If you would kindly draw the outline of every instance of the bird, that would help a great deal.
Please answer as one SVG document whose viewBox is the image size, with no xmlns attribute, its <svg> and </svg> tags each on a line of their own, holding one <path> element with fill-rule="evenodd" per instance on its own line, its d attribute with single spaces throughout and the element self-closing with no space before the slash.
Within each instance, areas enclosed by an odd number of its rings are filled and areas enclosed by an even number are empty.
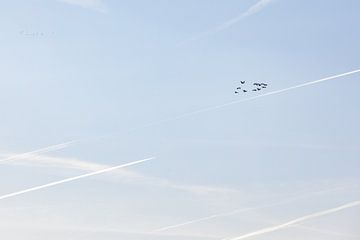
<svg viewBox="0 0 360 240">
<path fill-rule="evenodd" d="M 252 89 L 252 91 L 257 91 L 257 89 Z"/>
<path fill-rule="evenodd" d="M 240 81 L 241 84 L 244 84 L 246 82 L 244 81 Z"/>
<path fill-rule="evenodd" d="M 247 90 L 243 90 L 244 93 L 248 91 Z"/>
<path fill-rule="evenodd" d="M 267 87 L 263 85 L 262 88 L 266 88 Z"/>
<path fill-rule="evenodd" d="M 258 91 L 262 90 L 260 89 L 262 88 L 257 88 Z"/>
<path fill-rule="evenodd" d="M 242 88 L 240 87 L 235 88 L 238 89 L 238 90 Z"/>
<path fill-rule="evenodd" d="M 238 94 L 240 92 L 235 91 L 235 94 Z"/>
</svg>

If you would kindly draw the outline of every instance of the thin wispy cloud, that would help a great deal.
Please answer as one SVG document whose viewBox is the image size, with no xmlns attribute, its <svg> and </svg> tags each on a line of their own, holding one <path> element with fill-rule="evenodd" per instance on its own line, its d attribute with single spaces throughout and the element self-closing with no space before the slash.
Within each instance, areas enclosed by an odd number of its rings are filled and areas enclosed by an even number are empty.
<svg viewBox="0 0 360 240">
<path fill-rule="evenodd" d="M 94 10 L 105 13 L 107 10 L 106 6 L 103 0 L 56 0 L 59 2 L 72 5 L 77 6 L 88 9 Z"/>
<path fill-rule="evenodd" d="M 217 26 L 210 30 L 202 32 L 196 35 L 177 44 L 179 46 L 183 45 L 190 42 L 194 41 L 207 36 L 212 35 L 225 30 L 229 28 L 238 23 L 244 19 L 258 13 L 267 7 L 270 3 L 274 2 L 274 0 L 260 0 L 253 5 L 249 7 L 246 11 L 240 14 Z"/>
<path fill-rule="evenodd" d="M 315 213 L 311 214 L 301 217 L 295 219 L 275 226 L 262 229 L 249 233 L 237 237 L 229 238 L 225 238 L 221 240 L 239 240 L 251 238 L 261 235 L 269 233 L 283 229 L 297 224 L 308 220 L 320 217 L 327 215 L 344 210 L 360 206 L 360 201 L 354 201 L 334 208 Z"/>
<path fill-rule="evenodd" d="M 23 153 L 15 154 L 10 154 L 4 158 L 0 159 L 0 163 L 9 161 L 22 159 L 30 157 L 36 155 L 34 154 L 39 154 L 51 152 L 63 149 L 68 147 L 71 146 L 77 142 L 74 140 L 72 141 L 66 142 L 59 144 L 49 146 L 35 150 Z"/>
<path fill-rule="evenodd" d="M 58 181 L 53 182 L 46 184 L 34 187 L 4 195 L 0 196 L 0 200 L 2 200 L 10 198 L 27 193 L 47 188 L 66 183 L 85 178 L 101 174 L 119 169 L 138 164 L 154 159 L 154 157 L 150 157 L 152 158 L 148 158 L 128 163 L 108 168 L 107 168 L 97 171 L 85 174 L 74 177 L 68 178 Z"/>
</svg>

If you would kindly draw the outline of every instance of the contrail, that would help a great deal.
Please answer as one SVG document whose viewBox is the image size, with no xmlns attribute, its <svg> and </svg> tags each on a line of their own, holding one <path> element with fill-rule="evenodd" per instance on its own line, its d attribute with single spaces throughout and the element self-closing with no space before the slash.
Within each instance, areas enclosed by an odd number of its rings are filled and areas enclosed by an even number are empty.
<svg viewBox="0 0 360 240">
<path fill-rule="evenodd" d="M 279 94 L 285 92 L 304 87 L 316 84 L 334 79 L 354 74 L 360 72 L 360 68 L 352 71 L 327 77 L 309 82 L 278 90 L 273 91 L 263 94 L 243 99 L 239 100 L 233 101 L 219 105 L 209 107 L 205 108 L 195 111 L 179 115 L 175 117 L 170 118 L 148 124 L 141 127 L 135 128 L 131 130 L 135 130 L 148 127 L 157 125 L 163 123 L 180 119 L 197 114 L 211 111 L 229 106 L 241 103 L 250 101 L 267 96 Z"/>
<path fill-rule="evenodd" d="M 39 154 L 26 155 L 20 159 L 26 161 L 12 161 L 2 163 L 4 164 L 9 164 L 15 166 L 50 167 L 53 168 L 74 169 L 86 172 L 98 171 L 99 170 L 112 167 L 108 165 L 85 161 L 76 158 L 62 157 L 57 157 Z M 215 194 L 224 194 L 235 193 L 239 190 L 229 188 L 212 186 L 194 185 L 184 185 L 173 182 L 166 179 L 161 178 L 157 177 L 152 177 L 142 174 L 138 172 L 126 169 L 121 170 L 116 172 L 117 176 L 125 177 L 124 181 L 129 182 L 129 181 L 134 184 L 143 184 L 151 186 L 166 187 L 184 191 L 196 194 L 210 193 Z M 0 156 L 4 155 L 5 157 L 15 155 L 14 153 L 10 154 L 1 154 L 0 152 Z"/>
<path fill-rule="evenodd" d="M 200 222 L 210 220 L 217 217 L 226 216 L 232 215 L 238 213 L 242 211 L 245 211 L 252 210 L 252 208 L 245 208 L 243 209 L 239 209 L 229 212 L 220 214 L 216 214 L 201 218 L 200 218 L 182 223 L 165 227 L 160 228 L 155 230 L 150 231 L 149 233 L 155 233 L 162 232 L 167 230 L 176 228 Z"/>
<path fill-rule="evenodd" d="M 340 236 L 350 238 L 354 238 L 359 239 L 359 235 L 345 233 L 341 232 L 331 231 L 326 229 L 311 227 L 301 224 L 296 224 L 289 226 L 297 229 L 309 231 L 318 233 L 323 234 L 335 236 Z M 270 225 L 274 225 L 279 223 L 278 222 L 274 222 L 274 220 L 270 221 L 262 221 L 264 220 L 258 222 L 262 224 L 266 223 Z"/>
<path fill-rule="evenodd" d="M 185 40 L 184 40 L 176 45 L 177 46 L 181 46 L 188 43 L 217 33 L 225 30 L 231 27 L 239 22 L 244 19 L 261 11 L 271 3 L 275 0 L 259 0 L 259 1 L 250 7 L 244 12 L 236 16 L 217 26 L 210 30 L 201 32 L 196 35 Z"/>
<path fill-rule="evenodd" d="M 228 28 L 237 23 L 243 19 L 250 16 L 255 14 L 261 11 L 271 3 L 275 0 L 261 0 L 249 8 L 248 9 L 248 10 L 241 14 L 231 19 L 219 26 L 214 30 L 217 32 L 222 31 Z"/>
<path fill-rule="evenodd" d="M 173 117 L 158 121 L 153 122 L 142 126 L 133 128 L 128 131 L 130 132 L 149 127 L 176 120 L 198 114 L 215 110 L 229 106 L 258 99 L 264 97 L 278 94 L 299 88 L 312 85 L 334 79 L 354 74 L 360 72 L 360 69 L 351 71 L 340 74 L 327 77 L 313 81 L 309 82 L 278 90 L 259 95 L 247 98 L 218 105 L 209 107 L 194 111 L 186 113 Z M 25 156 L 37 153 L 45 153 L 64 148 L 79 141 L 72 141 L 60 144 L 37 150 L 30 152 L 21 154 L 4 159 L 0 161 L 0 162 L 12 160 Z M 106 134 L 96 138 L 97 139 L 106 138 L 114 134 Z"/>
<path fill-rule="evenodd" d="M 216 218 L 220 217 L 224 217 L 234 215 L 240 213 L 256 210 L 262 209 L 266 208 L 279 206 L 302 198 L 307 197 L 314 195 L 326 193 L 334 191 L 342 190 L 344 188 L 335 188 L 333 189 L 326 190 L 320 191 L 307 193 L 306 195 L 302 194 L 300 196 L 290 197 L 281 201 L 275 202 L 277 203 L 272 203 L 254 207 L 240 208 L 224 213 L 216 214 L 196 219 L 195 219 L 185 222 L 164 227 L 153 230 L 148 233 L 155 233 L 177 228 L 192 224 L 210 220 Z"/>
<path fill-rule="evenodd" d="M 145 159 L 132 162 L 112 167 L 97 171 L 81 175 L 74 177 L 68 178 L 63 180 L 57 181 L 43 185 L 16 192 L 0 196 L 0 200 L 1 200 L 13 197 L 27 193 L 35 191 L 65 183 L 73 181 L 92 176 L 101 174 L 107 172 L 108 172 L 122 168 L 133 165 L 148 161 L 154 159 L 154 157 L 150 157 L 152 158 L 147 158 Z"/>
<path fill-rule="evenodd" d="M 337 212 L 343 210 L 355 207 L 360 205 L 360 201 L 356 201 L 334 208 L 330 209 L 320 212 L 304 216 L 287 222 L 276 226 L 266 228 L 253 232 L 242 235 L 237 237 L 231 238 L 225 238 L 221 240 L 240 240 L 249 238 L 261 235 L 279 230 L 305 221 L 311 219 L 323 216 Z"/>
<path fill-rule="evenodd" d="M 2 162 L 14 160 L 21 158 L 27 157 L 32 155 L 35 154 L 45 153 L 58 150 L 63 149 L 72 145 L 78 141 L 72 140 L 74 141 L 71 141 L 55 145 L 50 146 L 36 150 L 24 153 L 14 155 L 0 160 L 0 164 Z"/>
</svg>

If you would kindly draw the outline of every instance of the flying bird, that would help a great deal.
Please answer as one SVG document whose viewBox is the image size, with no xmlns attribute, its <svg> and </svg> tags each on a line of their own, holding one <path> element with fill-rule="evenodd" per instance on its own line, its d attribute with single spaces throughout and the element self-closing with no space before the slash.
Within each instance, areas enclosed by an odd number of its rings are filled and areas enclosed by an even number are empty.
<svg viewBox="0 0 360 240">
<path fill-rule="evenodd" d="M 254 86 L 253 88 L 248 90 L 244 89 L 245 87 L 246 81 L 241 81 L 239 82 L 243 85 L 236 87 L 235 92 L 235 94 L 238 94 L 242 92 L 245 93 L 249 91 L 254 91 L 252 92 L 261 91 L 263 89 L 267 88 L 268 83 L 258 82 L 253 82 L 252 85 Z"/>
</svg>

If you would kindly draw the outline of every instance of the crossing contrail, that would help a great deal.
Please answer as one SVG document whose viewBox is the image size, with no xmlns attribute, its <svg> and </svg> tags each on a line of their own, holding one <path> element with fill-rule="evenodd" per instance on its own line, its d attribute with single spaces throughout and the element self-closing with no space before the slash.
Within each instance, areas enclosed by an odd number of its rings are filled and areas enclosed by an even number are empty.
<svg viewBox="0 0 360 240">
<path fill-rule="evenodd" d="M 356 201 L 341 206 L 330 209 L 316 213 L 315 213 L 301 217 L 276 226 L 266 228 L 256 231 L 232 238 L 225 238 L 221 240 L 240 240 L 249 238 L 261 235 L 272 232 L 291 226 L 305 221 L 311 219 L 323 216 L 337 212 L 343 210 L 351 208 L 358 206 L 360 206 L 360 201 Z"/>
<path fill-rule="evenodd" d="M 157 125 L 168 122 L 180 119 L 194 115 L 219 109 L 222 108 L 233 105 L 258 99 L 264 97 L 278 94 L 296 89 L 316 84 L 338 78 L 354 74 L 360 72 L 360 68 L 355 70 L 351 71 L 331 76 L 312 81 L 290 87 L 285 88 L 273 91 L 263 94 L 247 98 L 229 102 L 222 104 L 205 108 L 198 110 L 190 112 L 173 117 L 166 119 L 154 122 L 144 125 L 144 126 L 132 129 L 133 131 L 139 129 Z"/>
<path fill-rule="evenodd" d="M 66 142 L 59 144 L 54 145 L 39 149 L 32 151 L 19 154 L 16 154 L 3 159 L 0 159 L 0 163 L 2 162 L 14 160 L 23 158 L 28 157 L 35 154 L 45 153 L 62 149 L 66 148 L 77 142 L 74 140 L 72 141 Z"/>
<path fill-rule="evenodd" d="M 137 164 L 148 161 L 154 159 L 154 157 L 150 157 L 152 158 L 148 158 L 128 163 L 116 166 L 93 172 L 81 175 L 75 177 L 67 178 L 63 180 L 57 181 L 43 185 L 35 187 L 34 187 L 20 191 L 0 196 L 0 200 L 1 200 L 13 197 L 27 193 L 43 189 L 65 183 L 73 181 L 92 176 L 101 174 L 107 172 L 113 171 L 118 169 Z"/>
<path fill-rule="evenodd" d="M 240 213 L 251 211 L 258 210 L 266 208 L 279 206 L 294 201 L 298 200 L 305 197 L 309 197 L 315 195 L 327 193 L 340 190 L 342 190 L 345 188 L 335 188 L 331 189 L 325 190 L 320 191 L 312 192 L 306 194 L 302 194 L 298 196 L 290 197 L 282 200 L 275 203 L 271 203 L 253 207 L 241 208 L 235 209 L 231 211 L 223 213 L 215 214 L 208 216 L 191 220 L 181 223 L 163 227 L 151 231 L 148 233 L 156 233 L 165 231 L 197 223 L 214 219 L 220 217 L 224 217 L 234 215 Z"/>
</svg>

